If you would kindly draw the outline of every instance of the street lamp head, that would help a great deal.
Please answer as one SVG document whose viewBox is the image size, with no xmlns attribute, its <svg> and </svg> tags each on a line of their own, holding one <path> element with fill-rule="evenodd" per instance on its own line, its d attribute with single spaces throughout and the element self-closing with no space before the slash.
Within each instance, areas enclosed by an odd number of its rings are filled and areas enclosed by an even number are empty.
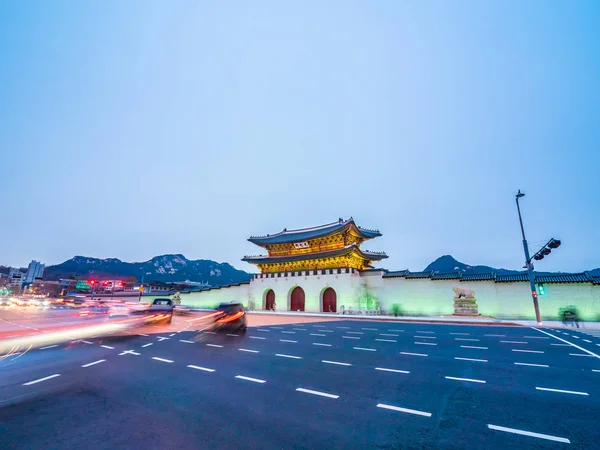
<svg viewBox="0 0 600 450">
<path fill-rule="evenodd" d="M 516 198 L 521 198 L 525 196 L 525 193 L 522 193 L 520 190 L 520 188 L 517 194 L 516 193 Z"/>
</svg>

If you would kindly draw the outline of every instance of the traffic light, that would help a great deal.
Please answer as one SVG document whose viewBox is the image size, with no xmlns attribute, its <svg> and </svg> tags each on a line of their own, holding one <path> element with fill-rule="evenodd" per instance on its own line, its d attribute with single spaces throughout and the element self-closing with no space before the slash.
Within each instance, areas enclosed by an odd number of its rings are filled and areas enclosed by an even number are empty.
<svg viewBox="0 0 600 450">
<path fill-rule="evenodd" d="M 541 253 L 545 256 L 549 255 L 551 253 L 551 249 L 549 248 L 545 248 L 541 250 Z"/>
<path fill-rule="evenodd" d="M 538 292 L 540 296 L 542 296 L 546 295 L 546 293 L 545 288 L 543 284 L 539 284 L 538 287 Z"/>
<path fill-rule="evenodd" d="M 561 244 L 561 242 L 560 240 L 552 239 L 547 245 L 550 249 L 554 249 L 558 248 Z"/>
<path fill-rule="evenodd" d="M 95 280 L 91 280 L 90 279 L 89 284 L 93 286 L 94 285 L 98 282 Z"/>
<path fill-rule="evenodd" d="M 544 255 L 542 254 L 537 254 L 532 257 L 536 260 L 540 261 L 540 260 L 544 259 Z"/>
</svg>

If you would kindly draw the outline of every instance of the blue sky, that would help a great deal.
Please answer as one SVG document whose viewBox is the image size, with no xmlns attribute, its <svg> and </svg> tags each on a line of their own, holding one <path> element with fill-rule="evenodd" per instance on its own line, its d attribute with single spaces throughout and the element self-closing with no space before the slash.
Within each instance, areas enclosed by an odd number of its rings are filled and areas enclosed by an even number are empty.
<svg viewBox="0 0 600 450">
<path fill-rule="evenodd" d="M 3 172 L 0 188 L 5 213 L 0 224 L 0 264 L 24 265 L 33 258 L 53 265 L 77 254 L 140 261 L 161 253 L 182 253 L 192 259 L 212 259 L 250 270 L 239 258 L 262 250 L 246 241 L 247 236 L 321 224 L 353 216 L 361 226 L 380 229 L 384 235 L 364 247 L 389 253 L 385 268 L 420 270 L 439 255 L 450 254 L 467 263 L 519 269 L 523 259 L 514 195 L 519 188 L 528 193 L 521 204 L 529 240 L 540 245 L 549 237 L 562 238 L 563 246 L 535 267 L 539 270 L 579 271 L 599 267 L 600 197 L 600 2 L 474 1 L 380 1 L 233 2 L 209 1 L 0 2 L 0 166 Z"/>
</svg>

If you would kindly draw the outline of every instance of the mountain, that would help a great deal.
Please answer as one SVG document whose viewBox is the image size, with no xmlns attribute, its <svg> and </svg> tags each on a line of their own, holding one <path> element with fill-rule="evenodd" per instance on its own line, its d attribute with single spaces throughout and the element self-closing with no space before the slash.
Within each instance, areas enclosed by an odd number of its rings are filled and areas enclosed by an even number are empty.
<svg viewBox="0 0 600 450">
<path fill-rule="evenodd" d="M 450 255 L 445 255 L 438 258 L 427 266 L 423 272 L 429 272 L 436 271 L 440 273 L 456 272 L 459 271 L 465 273 L 477 274 L 482 273 L 488 273 L 493 272 L 497 274 L 505 275 L 521 273 L 521 271 L 494 268 L 489 266 L 479 265 L 471 266 L 458 261 Z"/>
<path fill-rule="evenodd" d="M 171 282 L 180 282 L 189 281 L 206 283 L 211 286 L 221 286 L 248 280 L 253 276 L 245 271 L 238 270 L 227 263 L 219 263 L 209 260 L 189 260 L 180 254 L 168 254 L 154 257 L 148 261 L 142 262 L 124 262 L 116 258 L 102 259 L 81 256 L 77 256 L 60 264 L 46 267 L 44 274 L 44 279 L 51 280 L 73 276 L 80 278 L 120 278 L 135 277 L 139 282 L 143 277 L 146 282 L 150 281 Z"/>
</svg>

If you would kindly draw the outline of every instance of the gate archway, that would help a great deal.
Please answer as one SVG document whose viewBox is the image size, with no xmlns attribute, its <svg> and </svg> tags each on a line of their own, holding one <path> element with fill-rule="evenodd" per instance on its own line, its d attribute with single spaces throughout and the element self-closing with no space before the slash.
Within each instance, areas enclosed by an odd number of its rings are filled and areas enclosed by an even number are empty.
<svg viewBox="0 0 600 450">
<path fill-rule="evenodd" d="M 292 290 L 290 297 L 290 311 L 305 311 L 305 292 L 301 287 L 297 286 Z"/>
<path fill-rule="evenodd" d="M 267 310 L 273 310 L 273 307 L 275 303 L 275 293 L 273 289 L 269 289 L 266 293 L 265 298 L 264 309 Z"/>
<path fill-rule="evenodd" d="M 322 312 L 337 312 L 337 297 L 336 293 L 334 289 L 329 287 L 323 291 L 322 298 Z"/>
</svg>

